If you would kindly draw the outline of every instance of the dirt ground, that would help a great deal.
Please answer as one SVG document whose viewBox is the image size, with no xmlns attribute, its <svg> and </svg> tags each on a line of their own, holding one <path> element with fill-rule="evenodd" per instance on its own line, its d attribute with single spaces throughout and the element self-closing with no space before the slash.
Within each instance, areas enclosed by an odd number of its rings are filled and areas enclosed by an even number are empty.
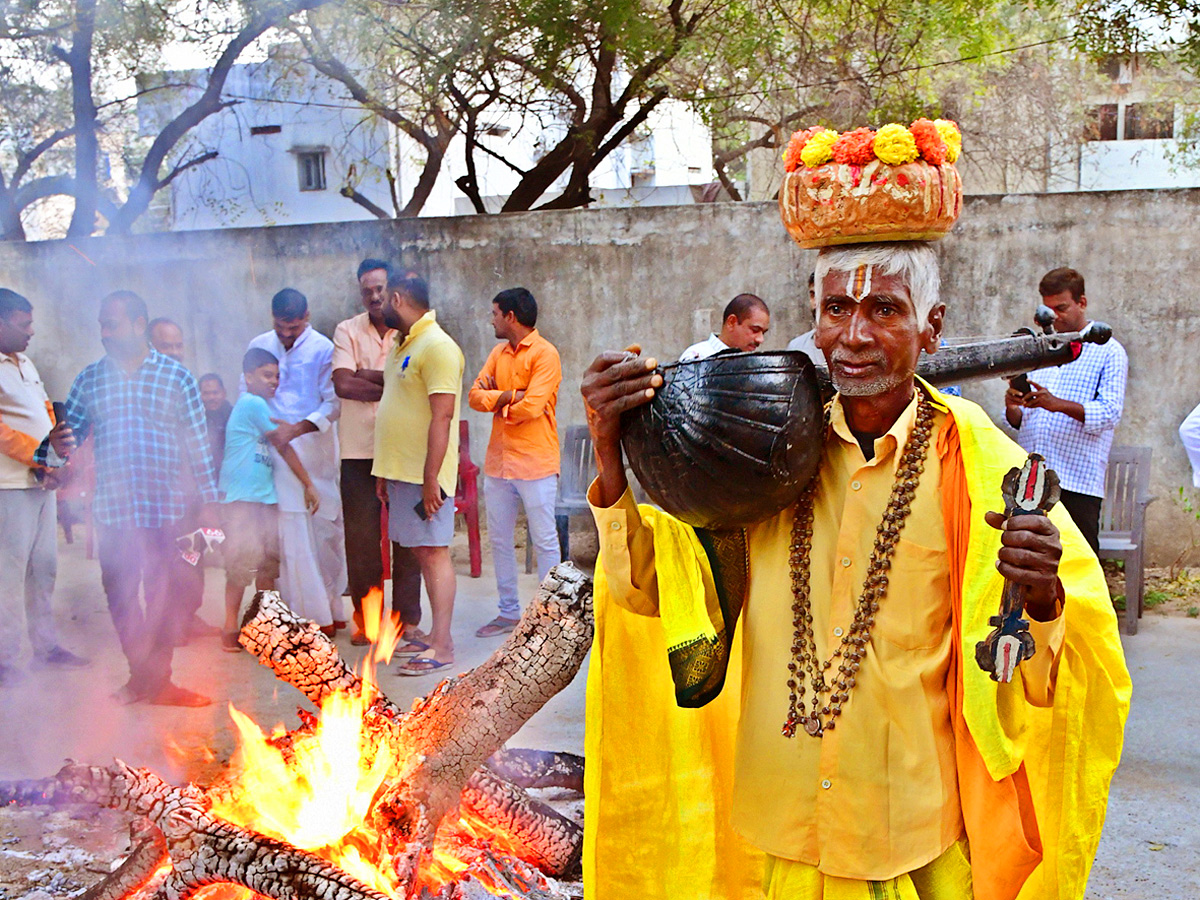
<svg viewBox="0 0 1200 900">
<path fill-rule="evenodd" d="M 175 679 L 183 685 L 210 693 L 219 701 L 200 711 L 114 704 L 107 697 L 127 676 L 100 589 L 98 566 L 79 543 L 62 546 L 57 600 L 65 645 L 94 659 L 93 667 L 79 672 L 31 668 L 21 686 L 0 690 L 0 779 L 50 776 L 66 758 L 103 765 L 116 756 L 133 765 L 149 766 L 172 781 L 212 782 L 229 765 L 236 746 L 228 710 L 231 703 L 268 730 L 278 722 L 294 727 L 303 698 L 246 654 L 222 654 L 214 637 L 195 641 L 175 654 Z M 1200 603 L 1200 570 L 1170 580 L 1166 571 L 1151 570 L 1147 582 L 1147 611 L 1138 635 L 1124 639 L 1136 691 L 1122 763 L 1114 779 L 1106 824 L 1086 900 L 1156 900 L 1160 897 L 1200 897 L 1200 758 L 1194 753 L 1194 735 L 1200 733 L 1200 709 L 1194 688 L 1200 673 L 1200 621 L 1191 610 Z M 57 811 L 0 809 L 0 900 L 40 900 L 76 896 L 103 876 L 128 850 L 128 819 L 110 810 Z M 500 641 L 475 639 L 472 632 L 496 614 L 490 560 L 485 557 L 483 579 L 468 578 L 466 542 L 454 549 L 460 578 L 454 630 L 458 669 L 465 670 L 484 660 Z M 584 672 L 519 732 L 509 746 L 583 752 Z M 402 706 L 433 688 L 436 678 L 401 678 L 385 671 L 380 677 L 381 689 Z M 204 618 L 218 622 L 222 573 L 208 569 Z M 357 660 L 363 653 L 340 634 L 337 642 L 346 659 Z M 1115 567 L 1109 575 L 1114 595 L 1124 594 L 1123 574 Z M 577 817 L 581 806 L 560 796 L 547 798 Z M 537 577 L 522 575 L 522 596 L 533 596 Z"/>
</svg>

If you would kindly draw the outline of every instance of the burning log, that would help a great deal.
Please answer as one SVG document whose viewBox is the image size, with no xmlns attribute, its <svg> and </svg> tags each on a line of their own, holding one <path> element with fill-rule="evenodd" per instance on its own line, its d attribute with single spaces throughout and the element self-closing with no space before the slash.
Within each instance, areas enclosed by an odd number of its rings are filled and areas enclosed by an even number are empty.
<svg viewBox="0 0 1200 900">
<path fill-rule="evenodd" d="M 68 764 L 52 778 L 35 781 L 0 784 L 0 802 L 60 805 L 81 803 L 124 810 L 147 818 L 161 833 L 173 867 L 158 893 L 166 900 L 186 900 L 202 887 L 217 884 L 236 884 L 276 900 L 388 900 L 385 895 L 350 877 L 321 857 L 216 818 L 209 813 L 209 803 L 201 790 L 190 784 L 182 788 L 169 785 L 147 769 L 133 769 L 118 760 L 109 768 Z M 116 900 L 149 883 L 161 861 L 161 855 L 149 852 L 135 853 L 136 861 L 119 880 L 111 876 L 97 896 Z"/>
<path fill-rule="evenodd" d="M 405 713 L 345 665 L 332 643 L 311 623 L 298 619 L 272 591 L 258 594 L 245 619 L 241 641 L 265 664 L 322 708 L 322 722 L 336 701 L 356 697 L 363 756 L 347 763 L 381 774 L 368 796 L 363 836 L 345 835 L 352 853 L 329 859 L 254 827 L 238 813 L 258 802 L 256 792 L 225 783 L 205 791 L 193 785 L 172 787 L 147 770 L 130 768 L 119 761 L 107 768 L 70 764 L 51 779 L 0 783 L 0 805 L 87 803 L 129 811 L 151 823 L 121 867 L 88 892 L 86 900 L 118 900 L 157 887 L 155 898 L 189 898 L 206 885 L 234 884 L 275 900 L 381 900 L 384 888 L 410 897 L 431 888 L 444 900 L 494 896 L 489 885 L 504 896 L 550 897 L 549 885 L 529 863 L 557 876 L 577 872 L 582 848 L 581 829 L 485 764 L 526 720 L 574 678 L 592 640 L 591 583 L 569 563 L 551 571 L 509 640 L 473 672 L 443 682 Z M 261 742 L 285 768 L 298 763 L 321 722 L 308 713 L 297 731 Z M 469 857 L 451 865 L 436 858 L 435 836 L 440 847 L 465 846 Z M 488 837 L 477 846 L 475 822 L 504 837 L 494 848 Z M 461 815 L 439 833 L 438 824 L 455 808 Z M 512 769 L 513 757 L 499 756 L 494 766 Z M 362 875 L 358 862 L 369 863 L 370 875 Z M 325 852 L 330 849 L 318 842 L 304 844 Z"/>
<path fill-rule="evenodd" d="M 570 563 L 553 568 L 507 641 L 487 661 L 463 676 L 442 682 L 407 715 L 381 694 L 373 699 L 366 714 L 368 734 L 400 749 L 407 768 L 389 777 L 390 785 L 371 810 L 378 830 L 406 843 L 416 841 L 429 849 L 442 816 L 456 807 L 470 781 L 469 805 L 484 819 L 511 827 L 516 812 L 524 824 L 519 830 L 533 858 L 550 874 L 564 875 L 578 864 L 583 839 L 579 827 L 491 773 L 477 771 L 530 717 L 574 678 L 592 641 L 591 581 Z M 364 683 L 341 660 L 334 645 L 313 623 L 297 618 L 275 592 L 260 592 L 245 615 L 240 642 L 274 672 L 319 705 L 335 693 L 361 693 Z"/>
</svg>

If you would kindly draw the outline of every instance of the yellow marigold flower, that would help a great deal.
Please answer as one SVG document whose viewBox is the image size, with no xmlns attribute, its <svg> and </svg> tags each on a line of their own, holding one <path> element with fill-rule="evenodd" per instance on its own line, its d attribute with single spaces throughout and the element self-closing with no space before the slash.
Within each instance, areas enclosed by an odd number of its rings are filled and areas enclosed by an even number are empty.
<svg viewBox="0 0 1200 900">
<path fill-rule="evenodd" d="M 962 137 L 956 123 L 951 120 L 937 119 L 934 124 L 946 145 L 947 149 L 946 160 L 954 164 L 961 153 Z"/>
<path fill-rule="evenodd" d="M 839 132 L 829 129 L 824 129 L 810 137 L 801 153 L 801 159 L 805 165 L 810 168 L 818 166 L 830 160 L 832 156 L 832 146 L 839 136 Z"/>
<path fill-rule="evenodd" d="M 901 125 L 893 123 L 884 126 L 877 132 L 874 143 L 874 149 L 876 157 L 886 164 L 899 165 L 917 160 L 919 153 L 915 139 L 909 129 Z"/>
</svg>

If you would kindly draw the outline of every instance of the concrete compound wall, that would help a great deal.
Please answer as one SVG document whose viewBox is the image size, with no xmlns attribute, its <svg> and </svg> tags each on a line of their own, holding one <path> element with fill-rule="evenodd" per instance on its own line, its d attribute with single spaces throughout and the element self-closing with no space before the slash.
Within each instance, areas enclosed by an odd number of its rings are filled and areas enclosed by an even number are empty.
<svg viewBox="0 0 1200 900">
<path fill-rule="evenodd" d="M 584 421 L 577 382 L 595 353 L 638 341 L 649 354 L 669 359 L 717 324 L 720 310 L 733 294 L 750 290 L 769 301 L 774 317 L 766 348 L 778 348 L 809 326 L 802 298 L 816 252 L 800 250 L 786 238 L 773 203 L 726 203 L 678 207 L 555 212 L 179 233 L 0 246 L 0 284 L 21 291 L 35 304 L 37 333 L 29 349 L 55 398 L 62 398 L 80 367 L 101 355 L 96 318 L 98 297 L 115 288 L 131 288 L 146 297 L 153 315 L 168 315 L 183 324 L 193 371 L 215 370 L 234 381 L 247 340 L 270 327 L 269 298 L 281 286 L 297 287 L 311 299 L 314 326 L 329 335 L 337 321 L 359 310 L 353 269 L 363 256 L 384 256 L 429 278 L 440 320 L 464 349 L 469 384 L 494 342 L 489 322 L 490 299 L 499 289 L 524 284 L 540 299 L 540 330 L 561 349 L 565 376 L 558 409 L 561 426 Z M 1040 276 L 1055 265 L 1075 265 L 1087 278 L 1091 314 L 1110 323 L 1130 354 L 1130 386 L 1116 442 L 1153 446 L 1155 503 L 1149 509 L 1153 561 L 1167 565 L 1191 542 L 1193 521 L 1171 499 L 1190 476 L 1175 428 L 1200 397 L 1200 313 L 1189 289 L 1189 276 L 1200 269 L 1200 231 L 1188 224 L 1200 205 L 1200 190 L 972 197 L 954 233 L 939 244 L 949 337 L 1006 334 L 1029 321 Z M 999 381 L 968 385 L 965 393 L 1000 418 L 1003 386 Z M 489 424 L 471 412 L 475 459 L 481 459 Z"/>
</svg>

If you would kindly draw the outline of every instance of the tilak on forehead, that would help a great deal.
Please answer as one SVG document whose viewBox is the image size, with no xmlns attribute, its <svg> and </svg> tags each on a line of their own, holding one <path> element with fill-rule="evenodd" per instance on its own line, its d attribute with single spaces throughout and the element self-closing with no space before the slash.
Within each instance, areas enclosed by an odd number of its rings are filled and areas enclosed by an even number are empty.
<svg viewBox="0 0 1200 900">
<path fill-rule="evenodd" d="M 846 292 L 848 296 L 855 300 L 860 301 L 871 294 L 873 266 L 865 264 L 859 266 L 848 275 Z"/>
</svg>

